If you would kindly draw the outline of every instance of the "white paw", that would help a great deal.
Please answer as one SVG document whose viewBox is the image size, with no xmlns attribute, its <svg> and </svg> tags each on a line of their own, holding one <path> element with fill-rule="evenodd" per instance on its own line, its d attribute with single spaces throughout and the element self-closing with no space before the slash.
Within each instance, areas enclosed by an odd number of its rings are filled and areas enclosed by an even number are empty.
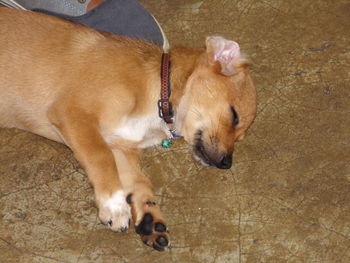
<svg viewBox="0 0 350 263">
<path fill-rule="evenodd" d="M 130 207 L 126 201 L 126 197 L 124 191 L 120 190 L 113 193 L 111 197 L 105 198 L 100 198 L 98 202 L 99 204 L 99 217 L 102 222 L 103 223 L 109 226 L 109 228 L 113 231 L 119 232 L 123 232 L 127 230 L 129 226 L 129 222 L 131 218 L 131 214 Z"/>
</svg>

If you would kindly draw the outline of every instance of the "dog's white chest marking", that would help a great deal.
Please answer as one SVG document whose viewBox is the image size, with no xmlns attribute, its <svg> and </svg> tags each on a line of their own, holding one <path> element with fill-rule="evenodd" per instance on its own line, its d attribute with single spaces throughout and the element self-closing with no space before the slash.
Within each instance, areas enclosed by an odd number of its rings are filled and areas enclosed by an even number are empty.
<svg viewBox="0 0 350 263">
<path fill-rule="evenodd" d="M 157 116 L 148 116 L 144 117 L 134 118 L 127 117 L 123 118 L 119 126 L 112 131 L 112 134 L 108 134 L 105 138 L 108 143 L 114 144 L 115 140 L 122 139 L 138 143 L 138 148 L 145 148 L 156 145 L 161 143 L 162 139 L 169 137 L 170 133 L 164 121 Z"/>
</svg>

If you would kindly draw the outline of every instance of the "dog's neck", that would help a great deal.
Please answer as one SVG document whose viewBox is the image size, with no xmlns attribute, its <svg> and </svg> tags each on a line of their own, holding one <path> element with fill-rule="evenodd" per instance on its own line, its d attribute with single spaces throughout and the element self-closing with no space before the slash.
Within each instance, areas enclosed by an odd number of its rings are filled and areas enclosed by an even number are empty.
<svg viewBox="0 0 350 263">
<path fill-rule="evenodd" d="M 181 100 L 184 94 L 186 85 L 188 79 L 192 73 L 197 63 L 198 58 L 203 52 L 203 50 L 184 47 L 175 47 L 170 50 L 170 59 L 171 63 L 170 76 L 171 93 L 170 100 L 173 105 L 174 110 L 177 111 Z"/>
<path fill-rule="evenodd" d="M 170 50 L 170 85 L 171 95 L 169 99 L 172 105 L 173 111 L 174 116 L 170 123 L 165 119 L 163 119 L 166 124 L 167 122 L 168 130 L 168 136 L 175 138 L 181 134 L 181 118 L 178 118 L 179 107 L 182 99 L 186 91 L 186 85 L 190 76 L 191 76 L 198 62 L 198 59 L 205 50 L 183 47 L 175 47 Z"/>
</svg>

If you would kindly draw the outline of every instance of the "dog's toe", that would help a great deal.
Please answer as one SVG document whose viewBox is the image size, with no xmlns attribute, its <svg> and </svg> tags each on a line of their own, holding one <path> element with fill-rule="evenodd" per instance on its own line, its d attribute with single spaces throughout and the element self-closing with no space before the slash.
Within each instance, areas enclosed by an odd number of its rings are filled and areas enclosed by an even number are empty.
<svg viewBox="0 0 350 263">
<path fill-rule="evenodd" d="M 162 247 L 164 247 L 168 246 L 168 242 L 169 243 L 166 237 L 162 236 L 158 236 L 156 239 L 156 244 Z"/>
<path fill-rule="evenodd" d="M 147 245 L 159 251 L 163 251 L 168 249 L 170 248 L 169 243 L 170 245 L 167 229 L 165 224 L 161 222 L 155 222 L 154 217 L 151 213 L 146 213 L 141 221 L 136 227 L 136 232 L 140 235 L 143 242 Z"/>
<path fill-rule="evenodd" d="M 136 233 L 140 235 L 141 239 L 145 245 L 152 247 L 158 251 L 162 251 L 170 249 L 169 233 L 165 224 L 159 208 L 153 198 L 149 196 L 145 196 L 136 191 L 135 193 L 129 194 L 126 198 L 127 203 L 131 205 L 132 211 L 132 215 L 135 222 L 135 229 Z"/>
<path fill-rule="evenodd" d="M 124 216 L 118 215 L 110 215 L 111 218 L 114 218 L 112 219 L 107 220 L 109 221 L 103 220 L 101 217 L 101 222 L 106 225 L 108 226 L 108 228 L 115 232 L 123 232 L 127 231 L 129 227 L 129 222 L 128 224 L 129 219 L 126 215 L 126 218 L 124 214 Z"/>
<path fill-rule="evenodd" d="M 119 191 L 113 195 L 110 198 L 106 198 L 99 201 L 99 217 L 102 223 L 107 225 L 112 231 L 119 232 L 124 232 L 128 229 L 130 222 L 131 215 L 130 206 L 126 202 L 123 192 Z"/>
<path fill-rule="evenodd" d="M 166 230 L 166 226 L 164 224 L 157 222 L 155 225 L 155 231 L 160 232 L 165 232 Z"/>
<path fill-rule="evenodd" d="M 147 236 L 143 236 L 141 237 L 144 244 L 153 248 L 158 251 L 163 251 L 168 250 L 170 249 L 170 245 L 169 238 L 167 233 L 164 233 L 160 235 L 156 232 L 151 235 Z"/>
<path fill-rule="evenodd" d="M 136 233 L 140 234 L 141 235 L 151 235 L 153 232 L 153 216 L 149 213 L 148 213 L 144 215 L 143 219 L 136 227 Z"/>
</svg>

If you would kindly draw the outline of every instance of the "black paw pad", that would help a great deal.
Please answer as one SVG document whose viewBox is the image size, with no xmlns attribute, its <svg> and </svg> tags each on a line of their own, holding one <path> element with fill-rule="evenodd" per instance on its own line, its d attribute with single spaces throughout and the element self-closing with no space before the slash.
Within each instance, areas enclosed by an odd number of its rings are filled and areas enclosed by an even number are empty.
<svg viewBox="0 0 350 263">
<path fill-rule="evenodd" d="M 142 235 L 151 235 L 153 233 L 152 224 L 153 220 L 153 216 L 149 213 L 148 213 L 144 215 L 143 219 L 136 228 L 136 233 Z"/>
<path fill-rule="evenodd" d="M 146 213 L 144 216 L 143 220 L 141 220 L 148 223 L 153 222 L 153 217 L 150 213 Z"/>
<path fill-rule="evenodd" d="M 169 242 L 168 241 L 165 237 L 161 236 L 160 236 L 156 239 L 156 243 L 161 246 L 164 247 L 166 247 L 167 246 Z"/>
<path fill-rule="evenodd" d="M 165 237 L 161 236 L 159 236 L 152 245 L 153 248 L 158 251 L 166 251 L 164 250 L 171 248 L 167 246 L 170 244 L 169 243 L 167 239 Z"/>
<path fill-rule="evenodd" d="M 155 231 L 160 232 L 165 232 L 166 230 L 166 226 L 163 224 L 158 222 L 158 223 L 155 224 Z"/>
</svg>

